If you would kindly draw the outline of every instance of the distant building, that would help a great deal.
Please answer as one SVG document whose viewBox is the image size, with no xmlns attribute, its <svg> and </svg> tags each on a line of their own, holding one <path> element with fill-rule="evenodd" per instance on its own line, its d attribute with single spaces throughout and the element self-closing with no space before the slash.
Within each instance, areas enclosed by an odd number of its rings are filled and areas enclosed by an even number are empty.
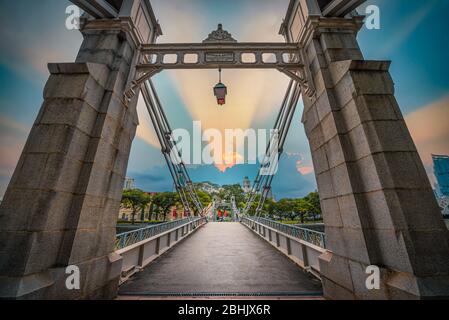
<svg viewBox="0 0 449 320">
<path fill-rule="evenodd" d="M 437 197 L 438 203 L 441 209 L 442 213 L 445 217 L 449 217 L 449 197 L 445 196 L 441 196 L 443 197 Z"/>
<path fill-rule="evenodd" d="M 440 195 L 444 196 L 449 197 L 449 156 L 445 155 L 432 155 L 434 167 L 434 172 L 438 185 L 438 191 Z"/>
<path fill-rule="evenodd" d="M 135 187 L 135 180 L 132 178 L 127 178 L 129 177 L 125 178 L 124 189 L 125 190 L 131 190 L 135 188 L 134 185 Z"/>
<path fill-rule="evenodd" d="M 250 182 L 249 177 L 246 176 L 243 181 L 243 190 L 246 194 L 247 193 L 251 192 L 252 189 L 251 184 L 251 180 Z"/>
</svg>

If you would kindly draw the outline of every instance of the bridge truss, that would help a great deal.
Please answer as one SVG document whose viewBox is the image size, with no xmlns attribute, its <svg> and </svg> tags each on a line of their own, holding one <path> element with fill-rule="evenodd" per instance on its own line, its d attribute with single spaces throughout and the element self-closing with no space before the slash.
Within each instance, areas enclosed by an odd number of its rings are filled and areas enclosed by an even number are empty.
<svg viewBox="0 0 449 320">
<path fill-rule="evenodd" d="M 260 195 L 255 212 L 255 216 L 260 216 L 264 205 L 270 193 L 273 179 L 278 168 L 278 164 L 283 151 L 285 143 L 301 94 L 301 88 L 300 84 L 296 83 L 292 80 L 289 85 L 286 93 L 279 113 L 276 120 L 273 132 L 275 133 L 271 138 L 266 151 L 264 160 L 261 162 L 261 166 L 254 183 L 251 191 L 248 195 L 248 200 L 245 208 L 242 214 L 247 215 L 251 209 L 252 205 L 256 201 L 257 195 Z"/>
<path fill-rule="evenodd" d="M 204 210 L 172 136 L 172 131 L 150 78 L 164 70 L 209 69 L 274 69 L 286 75 L 291 79 L 274 127 L 275 134 L 270 139 L 265 158 L 257 175 L 251 192 L 248 196 L 246 206 L 243 215 L 248 214 L 256 198 L 260 195 L 255 215 L 260 215 L 264 204 L 270 192 L 275 172 L 266 172 L 267 167 L 274 163 L 278 163 L 299 100 L 302 93 L 313 96 L 315 92 L 309 71 L 305 66 L 306 56 L 303 51 L 297 44 L 281 43 L 238 43 L 220 24 L 217 30 L 211 33 L 208 38 L 201 43 L 179 44 L 149 44 L 141 46 L 139 59 L 136 68 L 135 79 L 125 93 L 124 102 L 128 103 L 140 90 L 143 97 L 162 148 L 162 151 L 176 188 L 185 209 L 188 213 L 192 204 L 201 215 L 205 214 Z"/>
</svg>

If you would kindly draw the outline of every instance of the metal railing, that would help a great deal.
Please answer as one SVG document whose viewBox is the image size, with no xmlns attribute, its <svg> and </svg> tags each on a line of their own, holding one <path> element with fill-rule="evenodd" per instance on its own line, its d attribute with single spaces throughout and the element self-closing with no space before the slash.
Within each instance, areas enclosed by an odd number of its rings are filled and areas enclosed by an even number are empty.
<svg viewBox="0 0 449 320">
<path fill-rule="evenodd" d="M 194 218 L 187 218 L 165 223 L 150 226 L 136 230 L 123 233 L 117 235 L 115 243 L 115 250 L 119 250 L 153 237 L 157 235 L 176 228 L 187 224 L 193 222 L 200 221 L 205 218 L 199 217 Z"/>
<path fill-rule="evenodd" d="M 326 248 L 326 238 L 325 233 L 320 232 L 295 226 L 288 225 L 284 224 L 271 220 L 265 218 L 243 217 L 241 222 L 248 224 L 252 222 L 258 223 L 266 226 L 281 232 L 285 234 L 299 239 L 312 244 L 320 247 L 324 249 Z"/>
</svg>

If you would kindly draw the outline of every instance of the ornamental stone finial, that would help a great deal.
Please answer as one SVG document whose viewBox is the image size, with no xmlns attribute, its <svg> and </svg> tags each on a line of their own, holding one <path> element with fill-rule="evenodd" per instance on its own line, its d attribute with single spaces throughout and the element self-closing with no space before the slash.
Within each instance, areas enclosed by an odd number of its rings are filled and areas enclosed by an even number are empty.
<svg viewBox="0 0 449 320">
<path fill-rule="evenodd" d="M 223 26 L 220 22 L 220 24 L 218 24 L 217 30 L 216 30 L 209 34 L 208 38 L 203 41 L 203 43 L 235 43 L 237 42 L 228 31 L 224 30 L 223 31 Z"/>
</svg>

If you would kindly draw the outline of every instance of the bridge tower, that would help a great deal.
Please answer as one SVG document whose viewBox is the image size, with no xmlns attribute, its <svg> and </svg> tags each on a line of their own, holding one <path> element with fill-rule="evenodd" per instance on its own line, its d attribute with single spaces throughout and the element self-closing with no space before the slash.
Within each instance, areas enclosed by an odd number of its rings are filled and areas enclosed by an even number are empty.
<svg viewBox="0 0 449 320">
<path fill-rule="evenodd" d="M 134 78 L 138 49 L 140 45 L 154 42 L 161 33 L 149 1 L 139 0 L 89 1 L 79 0 L 73 1 L 90 14 L 83 18 L 81 29 L 84 39 L 75 63 L 57 63 L 49 64 L 50 77 L 45 87 L 43 104 L 6 193 L 0 211 L 0 298 L 19 299 L 101 299 L 112 298 L 116 295 L 121 269 L 121 258 L 113 253 L 116 221 L 127 167 L 131 144 L 135 136 L 138 121 L 136 109 L 137 95 L 129 102 L 123 100 L 125 90 Z M 67 278 L 66 267 L 73 264 L 79 267 L 81 290 L 67 290 L 65 283 Z"/>
<path fill-rule="evenodd" d="M 321 257 L 320 266 L 325 296 L 332 299 L 420 299 L 449 297 L 449 235 L 443 221 L 424 168 L 394 96 L 394 84 L 389 72 L 390 61 L 365 61 L 355 36 L 363 25 L 363 17 L 353 14 L 352 10 L 363 1 L 292 0 L 281 31 L 289 42 L 298 43 L 305 63 L 311 74 L 316 91 L 313 96 L 303 95 L 305 107 L 303 121 L 310 144 L 323 211 L 329 252 Z M 379 266 L 381 273 L 381 290 L 368 290 L 365 284 L 368 276 L 365 272 L 369 265 Z"/>
</svg>

